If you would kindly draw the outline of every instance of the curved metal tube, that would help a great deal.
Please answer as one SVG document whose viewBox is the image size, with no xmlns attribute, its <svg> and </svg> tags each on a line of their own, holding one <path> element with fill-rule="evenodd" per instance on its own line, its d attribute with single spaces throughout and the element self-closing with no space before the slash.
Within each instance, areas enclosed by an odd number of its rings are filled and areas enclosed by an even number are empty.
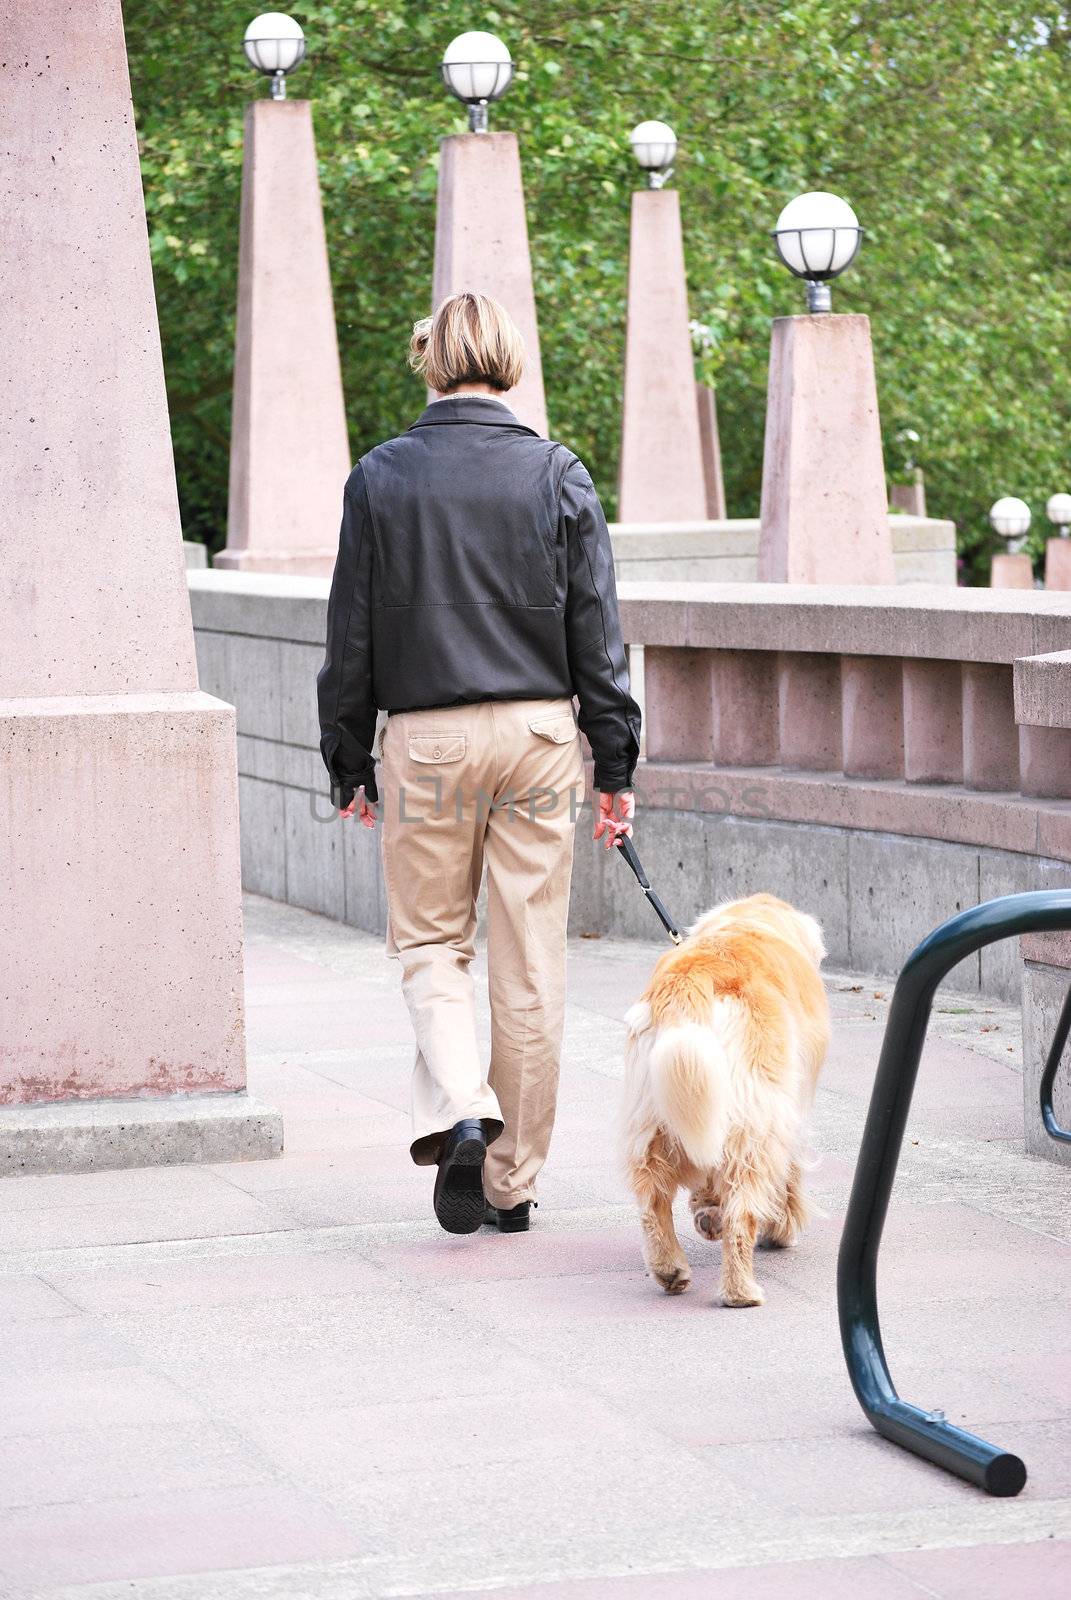
<svg viewBox="0 0 1071 1600">
<path fill-rule="evenodd" d="M 1053 1141 L 1071 1143 L 1071 1130 L 1063 1128 L 1057 1119 L 1053 1103 L 1053 1096 L 1056 1074 L 1060 1064 L 1071 1028 L 1071 990 L 1070 988 L 1061 1012 L 1054 1038 L 1040 1083 L 1039 1095 L 1043 1124 L 1046 1132 Z"/>
<path fill-rule="evenodd" d="M 1017 1495 L 1026 1481 L 1026 1467 L 1018 1457 L 950 1424 L 940 1411 L 927 1412 L 899 1398 L 883 1352 L 876 1296 L 876 1269 L 881 1238 L 935 992 L 944 975 L 969 955 L 996 940 L 1028 933 L 1071 930 L 1071 889 L 1025 893 L 988 901 L 948 919 L 919 944 L 907 960 L 896 983 L 852 1187 L 838 1259 L 838 1307 L 843 1348 L 855 1394 L 873 1427 L 887 1438 L 997 1496 Z M 1071 997 L 1060 1019 L 1071 1030 Z M 1052 1054 L 1045 1076 L 1056 1075 Z"/>
</svg>

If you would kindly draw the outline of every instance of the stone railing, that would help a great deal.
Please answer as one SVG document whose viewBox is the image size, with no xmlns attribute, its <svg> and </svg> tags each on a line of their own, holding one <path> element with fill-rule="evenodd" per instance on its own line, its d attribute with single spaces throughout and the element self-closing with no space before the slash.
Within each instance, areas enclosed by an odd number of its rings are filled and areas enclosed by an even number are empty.
<svg viewBox="0 0 1071 1600">
<path fill-rule="evenodd" d="M 623 581 L 654 582 L 700 581 L 711 582 L 755 582 L 758 576 L 759 519 L 729 519 L 694 523 L 615 524 L 610 527 L 618 578 Z M 919 583 L 956 585 L 957 576 L 955 529 L 953 522 L 913 515 L 889 516 L 897 584 Z"/>
</svg>

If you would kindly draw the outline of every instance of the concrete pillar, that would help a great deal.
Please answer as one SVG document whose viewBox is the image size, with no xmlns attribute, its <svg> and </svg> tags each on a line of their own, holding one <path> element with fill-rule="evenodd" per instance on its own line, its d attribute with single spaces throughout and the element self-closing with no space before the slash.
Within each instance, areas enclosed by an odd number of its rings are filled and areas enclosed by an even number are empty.
<svg viewBox="0 0 1071 1600">
<path fill-rule="evenodd" d="M 963 743 L 961 705 L 961 673 L 959 661 L 904 659 L 903 665 L 904 776 L 910 783 L 963 783 Z"/>
<path fill-rule="evenodd" d="M 707 517 L 707 493 L 696 398 L 678 191 L 666 189 L 637 191 L 632 195 L 618 518 L 623 523 L 702 521 Z"/>
<path fill-rule="evenodd" d="M 845 656 L 841 659 L 843 772 L 848 776 L 884 779 L 902 777 L 904 768 L 903 705 L 901 660 L 895 657 Z"/>
<path fill-rule="evenodd" d="M 1019 792 L 1019 737 L 1015 719 L 1013 691 L 1013 673 L 1011 665 L 963 662 L 962 669 L 963 782 L 967 788 L 994 792 Z"/>
<path fill-rule="evenodd" d="M 0 760 L 6 777 L 0 812 L 0 1172 L 276 1153 L 281 1130 L 239 1097 L 245 1078 L 234 708 L 199 693 L 120 0 L 42 0 L 4 7 L 5 91 L 0 101 L 0 195 L 8 269 L 1 301 L 0 466 L 11 536 L 0 543 L 0 606 L 7 635 L 0 659 Z M 161 1128 L 159 1102 L 170 1096 L 187 1153 Z"/>
<path fill-rule="evenodd" d="M 1024 961 L 1022 987 L 1024 1131 L 1026 1151 L 1031 1155 L 1071 1168 L 1071 1145 L 1051 1140 L 1044 1130 L 1039 1107 L 1040 1083 L 1071 979 L 1071 948 L 1066 934 L 1023 939 L 1024 954 L 1028 955 L 1032 946 L 1045 950 L 1044 959 Z M 1053 1099 L 1055 1112 L 1062 1126 L 1071 1126 L 1071 1094 L 1065 1056 L 1064 1062 L 1057 1073 Z M 1061 939 L 1063 943 L 1062 951 L 1051 949 Z"/>
<path fill-rule="evenodd" d="M 700 443 L 706 498 L 706 519 L 720 522 L 727 517 L 715 389 L 711 385 L 696 383 L 696 394 L 700 434 Z"/>
<path fill-rule="evenodd" d="M 1002 588 L 1031 589 L 1035 586 L 1031 558 L 1023 553 L 999 553 L 992 556 L 991 569 L 991 588 Z"/>
<path fill-rule="evenodd" d="M 1024 725 L 1018 728 L 1020 787 L 1022 794 L 1040 798 L 1071 799 L 1071 729 Z"/>
<path fill-rule="evenodd" d="M 776 655 L 768 652 L 715 650 L 711 654 L 713 753 L 715 763 L 726 766 L 762 766 L 774 764 L 778 761 L 778 692 Z"/>
<path fill-rule="evenodd" d="M 840 771 L 842 763 L 841 658 L 833 654 L 782 652 L 778 658 L 779 760 L 784 767 L 816 771 Z"/>
<path fill-rule="evenodd" d="M 330 575 L 337 552 L 343 488 L 351 465 L 310 104 L 306 101 L 262 98 L 246 106 L 227 546 L 213 564 L 230 569 Z"/>
<path fill-rule="evenodd" d="M 521 421 L 545 437 L 548 431 L 537 321 L 518 143 L 513 132 L 453 135 L 441 140 L 434 263 L 433 307 L 450 294 L 466 290 L 488 294 L 505 305 L 521 332 L 526 349 L 524 372 L 519 386 L 505 397 Z"/>
<path fill-rule="evenodd" d="M 890 507 L 896 510 L 920 517 L 927 517 L 924 477 L 922 468 L 916 468 L 911 483 L 894 483 L 890 489 L 889 499 Z"/>
<path fill-rule="evenodd" d="M 1045 570 L 1045 589 L 1050 590 L 1071 590 L 1071 537 L 1054 537 L 1047 540 Z"/>
<path fill-rule="evenodd" d="M 860 315 L 826 315 L 779 318 L 773 323 L 762 483 L 759 576 L 761 581 L 893 584 L 895 577 L 869 319 Z"/>
<path fill-rule="evenodd" d="M 710 653 L 703 650 L 647 646 L 644 651 L 644 675 L 646 754 L 649 760 L 709 761 L 713 758 L 712 693 Z"/>
</svg>

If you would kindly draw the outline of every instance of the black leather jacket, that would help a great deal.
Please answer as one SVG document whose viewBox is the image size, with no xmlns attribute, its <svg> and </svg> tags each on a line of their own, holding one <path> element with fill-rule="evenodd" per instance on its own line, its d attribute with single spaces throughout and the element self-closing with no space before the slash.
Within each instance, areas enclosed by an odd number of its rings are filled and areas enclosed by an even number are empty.
<svg viewBox="0 0 1071 1600">
<path fill-rule="evenodd" d="M 390 712 L 498 700 L 578 697 L 579 723 L 593 750 L 595 787 L 611 793 L 631 786 L 639 748 L 640 713 L 631 692 L 619 621 L 612 553 L 606 522 L 589 474 L 574 453 L 524 427 L 507 407 L 488 397 L 467 394 L 432 403 L 405 435 L 377 446 L 358 463 L 346 484 L 339 550 L 330 595 L 325 663 L 318 678 L 322 752 L 336 805 L 347 806 L 361 784 L 370 800 L 377 797 L 372 749 L 377 706 Z"/>
</svg>

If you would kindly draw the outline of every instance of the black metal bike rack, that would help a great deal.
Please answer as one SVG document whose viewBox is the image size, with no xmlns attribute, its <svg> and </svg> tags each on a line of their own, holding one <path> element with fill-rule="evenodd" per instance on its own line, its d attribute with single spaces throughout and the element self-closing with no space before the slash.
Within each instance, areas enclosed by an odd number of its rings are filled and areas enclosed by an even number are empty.
<svg viewBox="0 0 1071 1600">
<path fill-rule="evenodd" d="M 1026 1467 L 1020 1458 L 949 1423 L 942 1412 L 924 1410 L 898 1397 L 883 1350 L 877 1304 L 876 1276 L 879 1247 L 935 993 L 944 976 L 965 957 L 1000 939 L 1031 933 L 1071 931 L 1071 889 L 1025 893 L 987 901 L 946 920 L 915 948 L 903 968 L 895 986 L 856 1169 L 838 1259 L 838 1309 L 844 1353 L 855 1394 L 870 1423 L 885 1437 L 997 1496 L 1016 1496 L 1026 1482 Z M 1044 1127 L 1052 1138 L 1071 1143 L 1071 1131 L 1059 1127 L 1052 1105 L 1055 1077 L 1071 1027 L 1071 992 L 1065 1002 L 1039 1090 Z"/>
</svg>

